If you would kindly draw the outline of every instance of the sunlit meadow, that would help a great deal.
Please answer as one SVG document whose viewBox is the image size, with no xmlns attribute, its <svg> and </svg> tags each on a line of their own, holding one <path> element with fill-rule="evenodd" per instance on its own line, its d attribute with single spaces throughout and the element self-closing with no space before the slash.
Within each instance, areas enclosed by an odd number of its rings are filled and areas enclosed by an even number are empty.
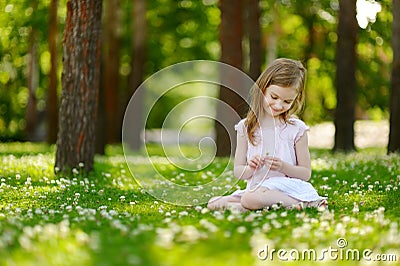
<svg viewBox="0 0 400 266">
<path fill-rule="evenodd" d="M 302 264 L 306 265 L 322 263 L 326 265 L 347 264 L 373 265 L 384 264 L 398 265 L 400 261 L 400 236 L 399 227 L 400 217 L 399 194 L 400 174 L 399 155 L 386 155 L 384 149 L 364 149 L 357 153 L 332 155 L 328 150 L 312 149 L 312 161 L 313 173 L 311 181 L 320 194 L 329 197 L 329 209 L 288 210 L 275 206 L 269 210 L 241 213 L 233 211 L 210 211 L 203 205 L 187 207 L 170 205 L 154 198 L 138 185 L 127 167 L 121 147 L 108 147 L 106 155 L 96 157 L 95 172 L 85 176 L 80 169 L 74 169 L 70 175 L 57 175 L 53 174 L 54 148 L 42 144 L 12 143 L 0 145 L 0 265 L 233 265 Z M 211 181 L 218 177 L 228 160 L 217 159 L 209 167 L 192 175 L 168 165 L 160 166 L 173 182 L 185 184 Z M 129 157 L 140 167 L 144 160 L 144 152 Z M 150 147 L 156 157 L 160 147 Z"/>
</svg>

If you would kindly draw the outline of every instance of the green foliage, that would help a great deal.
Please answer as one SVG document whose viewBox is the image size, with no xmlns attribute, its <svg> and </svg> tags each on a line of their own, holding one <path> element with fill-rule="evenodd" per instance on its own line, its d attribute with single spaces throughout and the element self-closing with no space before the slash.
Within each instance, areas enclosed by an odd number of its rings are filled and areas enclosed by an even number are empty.
<svg viewBox="0 0 400 266">
<path fill-rule="evenodd" d="M 377 18 L 375 23 L 371 24 L 364 30 L 360 29 L 359 36 L 359 43 L 357 48 L 359 60 L 357 68 L 358 94 L 358 99 L 359 105 L 366 109 L 375 109 L 386 110 L 389 104 L 390 94 L 390 82 L 392 55 L 391 44 L 391 27 L 387 26 L 392 25 L 391 1 L 380 1 L 383 10 L 377 14 Z"/>
<path fill-rule="evenodd" d="M 147 73 L 151 74 L 163 68 L 183 61 L 204 59 L 213 60 L 218 60 L 219 51 L 218 34 L 219 17 L 220 15 L 219 9 L 213 1 L 190 1 L 159 0 L 155 1 L 150 1 L 147 15 L 149 26 L 149 38 L 148 42 L 149 48 L 149 53 Z"/>
<path fill-rule="evenodd" d="M 302 211 L 276 208 L 242 214 L 234 211 L 210 211 L 203 205 L 188 207 L 170 205 L 152 197 L 137 184 L 130 174 L 119 146 L 107 146 L 107 155 L 96 157 L 95 170 L 88 175 L 81 174 L 79 168 L 69 175 L 53 175 L 54 148 L 43 144 L 15 143 L 0 145 L 0 265 L 25 265 L 29 264 L 58 265 L 221 265 L 248 265 L 268 263 L 270 259 L 263 261 L 257 257 L 263 248 L 294 250 L 314 249 L 318 252 L 326 248 L 338 249 L 338 239 L 343 238 L 348 242 L 343 251 L 357 249 L 361 252 L 366 249 L 371 249 L 372 255 L 383 254 L 396 254 L 397 263 L 400 259 L 399 248 L 400 232 L 398 228 L 400 217 L 399 197 L 400 175 L 399 155 L 385 155 L 383 149 L 371 149 L 349 154 L 332 154 L 326 150 L 311 150 L 313 174 L 311 181 L 321 195 L 329 197 L 329 210 L 306 209 Z M 205 171 L 193 176 L 193 182 L 203 174 L 210 178 L 217 177 L 219 164 L 226 159 L 219 158 Z M 366 263 L 366 259 L 334 259 L 326 255 L 326 263 L 350 265 Z M 180 172 L 166 164 L 163 170 L 178 181 Z M 160 147 L 150 146 L 152 156 L 161 156 L 163 152 Z M 140 168 L 144 155 L 138 153 L 132 157 Z M 320 263 L 317 259 L 297 261 L 306 265 Z M 193 147 L 184 147 L 188 152 L 197 153 Z M 276 255 L 271 263 L 282 263 Z"/>
<path fill-rule="evenodd" d="M 33 30 L 37 50 L 38 64 L 38 82 L 34 94 L 37 99 L 37 108 L 39 112 L 44 112 L 46 105 L 46 94 L 48 83 L 48 79 L 47 75 L 49 70 L 50 60 L 48 48 L 48 11 L 49 1 L 37 1 L 37 6 L 35 9 L 33 1 L 2 1 L 0 3 L 0 68 L 0 134 L 3 140 L 23 139 L 23 131 L 25 127 L 25 112 L 28 100 L 27 76 L 28 66 L 31 57 L 29 53 L 30 40 L 30 36 Z M 63 16 L 60 16 L 60 25 L 64 25 Z M 62 0 L 60 4 L 66 4 Z M 60 8 L 60 10 L 65 10 L 65 8 Z"/>
<path fill-rule="evenodd" d="M 164 122 L 167 116 L 174 107 L 186 99 L 187 98 L 183 95 L 179 93 L 166 93 L 158 99 L 156 103 L 154 103 L 146 120 L 146 127 L 147 129 L 156 128 L 161 128 L 165 127 Z"/>
</svg>

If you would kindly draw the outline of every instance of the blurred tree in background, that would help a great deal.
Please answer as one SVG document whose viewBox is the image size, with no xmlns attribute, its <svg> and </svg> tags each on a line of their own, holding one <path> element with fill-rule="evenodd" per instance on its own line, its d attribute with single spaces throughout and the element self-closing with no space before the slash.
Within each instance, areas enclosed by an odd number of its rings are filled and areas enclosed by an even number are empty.
<svg viewBox="0 0 400 266">
<path fill-rule="evenodd" d="M 393 64 L 391 76 L 391 92 L 390 115 L 390 131 L 388 145 L 388 152 L 400 152 L 400 0 L 393 0 L 393 24 L 392 28 L 393 36 L 392 40 L 393 52 Z"/>
<path fill-rule="evenodd" d="M 335 79 L 337 102 L 335 117 L 335 143 L 334 150 L 339 151 L 351 151 L 355 149 L 354 138 L 355 107 L 356 99 L 356 89 L 357 83 L 355 74 L 357 61 L 356 50 L 358 27 L 356 17 L 356 0 L 339 0 L 339 11 L 338 34 L 338 38 L 336 50 L 336 75 Z"/>
</svg>

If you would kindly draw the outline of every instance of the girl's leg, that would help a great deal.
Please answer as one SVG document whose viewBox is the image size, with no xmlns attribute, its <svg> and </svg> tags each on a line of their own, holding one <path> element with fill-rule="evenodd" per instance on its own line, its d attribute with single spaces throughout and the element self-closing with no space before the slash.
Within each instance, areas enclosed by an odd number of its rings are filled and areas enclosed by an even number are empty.
<svg viewBox="0 0 400 266">
<path fill-rule="evenodd" d="M 260 187 L 253 191 L 246 191 L 243 195 L 241 199 L 241 205 L 245 208 L 252 210 L 262 209 L 263 208 L 272 206 L 274 204 L 281 203 L 284 207 L 289 208 L 299 205 L 300 201 L 293 198 L 280 191 L 276 190 L 270 190 L 264 187 Z"/>
<path fill-rule="evenodd" d="M 244 208 L 241 204 L 240 196 L 234 196 L 231 195 L 227 196 L 220 196 L 211 198 L 208 203 L 207 208 L 211 210 L 219 210 L 232 209 L 236 209 L 243 212 L 248 211 L 248 210 Z"/>
</svg>

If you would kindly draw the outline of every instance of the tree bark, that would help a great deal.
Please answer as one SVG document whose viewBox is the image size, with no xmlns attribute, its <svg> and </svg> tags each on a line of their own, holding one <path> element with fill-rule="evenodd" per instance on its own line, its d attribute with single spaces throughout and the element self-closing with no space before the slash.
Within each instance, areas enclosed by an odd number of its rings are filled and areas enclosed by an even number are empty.
<svg viewBox="0 0 400 266">
<path fill-rule="evenodd" d="M 131 66 L 131 72 L 128 78 L 128 93 L 125 98 L 129 101 L 129 100 L 134 93 L 139 93 L 143 94 L 143 88 L 140 92 L 136 90 L 140 86 L 144 79 L 144 66 L 147 55 L 147 34 L 146 5 L 146 0 L 135 0 L 133 3 L 133 8 L 132 12 L 133 18 L 132 32 L 133 40 L 132 38 L 133 44 Z M 142 131 L 145 129 L 140 127 L 142 124 L 144 106 L 143 105 L 143 101 L 135 101 L 134 111 L 132 113 L 135 117 L 131 118 L 137 123 L 129 123 L 132 128 L 128 129 L 130 132 L 129 145 L 132 150 L 139 150 L 143 144 L 141 137 Z M 143 98 L 143 95 L 135 96 L 138 99 Z M 125 107 L 128 102 L 126 102 Z"/>
<path fill-rule="evenodd" d="M 62 77 L 62 93 L 60 106 L 59 129 L 58 137 L 56 147 L 56 159 L 55 166 L 61 171 L 66 172 L 72 168 L 78 168 L 87 172 L 93 169 L 95 149 L 95 134 L 100 73 L 101 24 L 102 6 L 102 0 L 71 0 L 67 2 L 67 18 L 64 33 L 64 50 L 63 55 L 64 59 Z"/>
<path fill-rule="evenodd" d="M 260 22 L 261 12 L 259 0 L 246 0 L 247 7 L 246 22 L 249 40 L 249 46 L 250 60 L 249 75 L 255 82 L 261 73 L 262 62 L 263 58 L 262 45 L 262 41 L 261 26 Z"/>
<path fill-rule="evenodd" d="M 49 17 L 49 46 L 51 61 L 51 67 L 49 75 L 49 85 L 47 93 L 47 141 L 50 145 L 56 143 L 57 136 L 58 112 L 58 102 L 57 91 L 58 81 L 57 77 L 58 63 L 57 39 L 58 29 L 57 24 L 58 26 L 57 20 L 58 0 L 52 0 L 50 4 Z"/>
<path fill-rule="evenodd" d="M 105 5 L 104 37 L 103 46 L 104 54 L 103 70 L 104 83 L 103 81 L 104 89 L 105 121 L 105 131 L 106 143 L 115 143 L 120 141 L 120 127 L 121 123 L 119 123 L 118 101 L 120 78 L 119 72 L 120 64 L 120 48 L 121 44 L 120 35 L 121 22 L 120 20 L 121 16 L 120 12 L 121 0 L 110 0 L 105 1 L 106 7 Z"/>
<path fill-rule="evenodd" d="M 339 0 L 339 13 L 338 36 L 336 55 L 336 63 L 337 67 L 336 76 L 337 102 L 335 118 L 335 140 L 334 151 L 350 151 L 355 150 L 354 139 L 355 104 L 356 102 L 356 79 L 355 75 L 356 63 L 356 48 L 358 24 L 356 18 L 356 0 Z"/>
<path fill-rule="evenodd" d="M 221 16 L 220 33 L 221 55 L 221 62 L 228 64 L 241 70 L 243 61 L 242 54 L 243 20 L 243 0 L 221 0 L 220 3 Z M 227 108 L 223 108 L 220 103 L 217 107 L 217 120 L 215 124 L 217 148 L 216 156 L 229 156 L 233 155 L 236 148 L 236 136 L 233 125 L 239 121 L 232 121 L 232 115 L 229 113 Z M 243 118 L 247 110 L 247 106 L 244 100 L 231 88 L 221 86 L 220 89 L 219 99 L 228 105 L 238 114 Z M 240 77 L 227 75 L 227 73 L 221 73 L 221 80 L 222 84 L 230 83 L 231 84 L 239 84 L 240 80 Z M 239 82 L 235 82 L 238 78 Z"/>
<path fill-rule="evenodd" d="M 392 40 L 393 58 L 391 78 L 390 115 L 390 128 L 388 148 L 388 153 L 395 152 L 400 152 L 400 0 L 392 0 L 392 12 L 393 16 L 392 33 Z"/>
</svg>

